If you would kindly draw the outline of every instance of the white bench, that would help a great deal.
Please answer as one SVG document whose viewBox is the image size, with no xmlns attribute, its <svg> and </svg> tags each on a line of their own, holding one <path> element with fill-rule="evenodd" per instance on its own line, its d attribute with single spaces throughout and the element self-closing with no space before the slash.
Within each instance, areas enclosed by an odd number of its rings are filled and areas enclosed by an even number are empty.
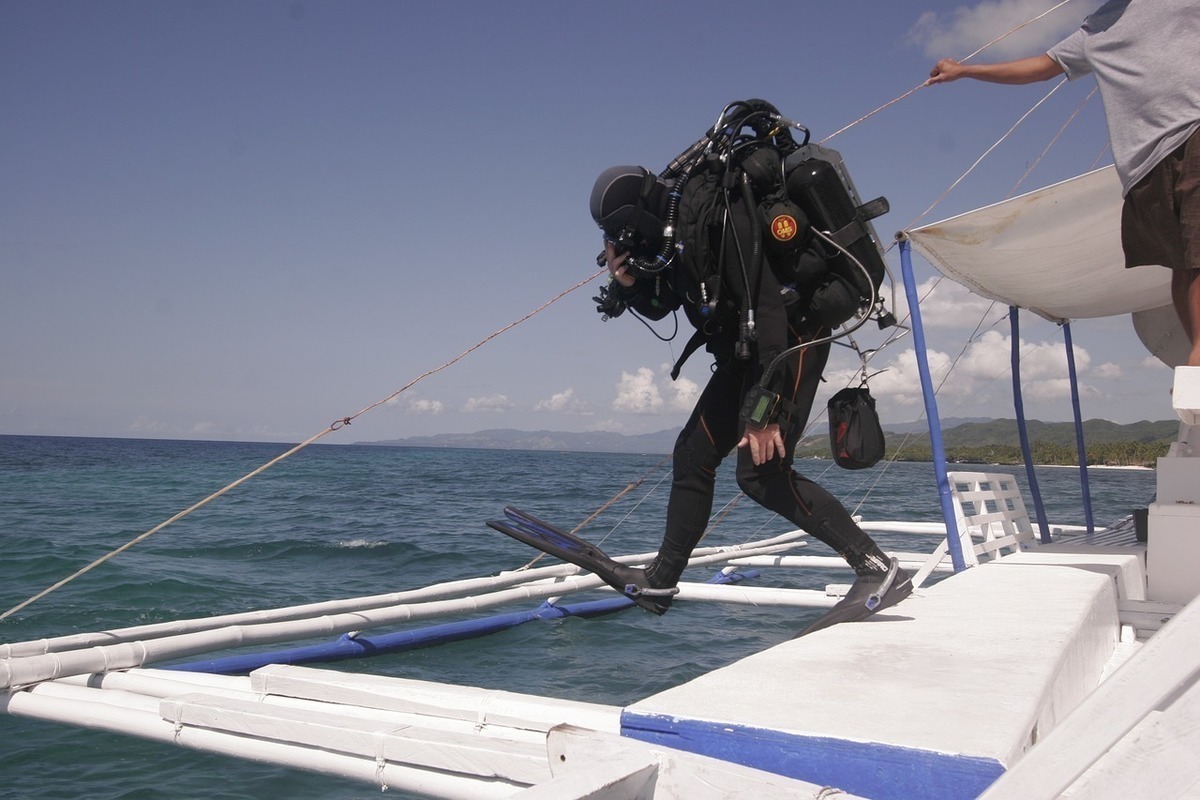
<svg viewBox="0 0 1200 800">
<path fill-rule="evenodd" d="M 950 486 L 958 535 L 964 560 L 968 567 L 1005 555 L 1005 551 L 1016 552 L 1035 545 L 1037 540 L 1016 479 L 1008 474 L 973 472 L 951 472 L 947 475 Z M 914 586 L 920 586 L 949 553 L 949 539 L 940 543 L 930 558 L 913 578 Z"/>
</svg>

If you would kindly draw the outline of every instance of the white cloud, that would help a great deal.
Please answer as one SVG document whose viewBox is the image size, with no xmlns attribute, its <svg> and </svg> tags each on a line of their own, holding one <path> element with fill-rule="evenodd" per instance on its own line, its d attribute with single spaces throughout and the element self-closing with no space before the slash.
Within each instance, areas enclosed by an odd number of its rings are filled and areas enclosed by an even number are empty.
<svg viewBox="0 0 1200 800">
<path fill-rule="evenodd" d="M 917 296 L 920 302 L 922 324 L 927 328 L 966 328 L 971 331 L 978 326 L 982 329 L 993 325 L 1008 314 L 1007 307 L 970 292 L 966 287 L 947 279 L 939 279 L 935 277 L 926 280 L 917 286 Z M 895 304 L 895 313 L 898 319 L 905 320 L 908 314 L 907 296 L 902 290 L 897 292 Z"/>
<path fill-rule="evenodd" d="M 464 413 L 477 412 L 501 412 L 513 407 L 513 404 L 506 395 L 500 394 L 471 398 L 464 403 L 461 409 Z"/>
<path fill-rule="evenodd" d="M 668 381 L 667 388 L 671 398 L 669 404 L 671 409 L 686 412 L 690 412 L 699 398 L 701 390 L 699 385 L 694 381 L 682 375 L 674 381 L 670 381 L 670 372 L 673 365 L 665 364 L 660 367 L 660 375 L 664 381 Z"/>
<path fill-rule="evenodd" d="M 697 382 L 683 375 L 674 381 L 670 379 L 671 364 L 665 363 L 660 365 L 657 373 L 649 367 L 641 367 L 634 373 L 623 372 L 617 386 L 617 394 L 612 405 L 613 411 L 643 414 L 665 411 L 686 413 L 691 411 L 700 396 L 701 388 Z"/>
<path fill-rule="evenodd" d="M 168 426 L 164 423 L 150 419 L 144 416 L 138 416 L 129 426 L 129 431 L 134 433 L 143 434 L 162 434 L 168 431 Z"/>
<path fill-rule="evenodd" d="M 920 302 L 920 321 L 931 329 L 945 327 L 965 327 L 969 330 L 975 330 L 977 325 L 982 331 L 1008 316 L 1008 308 L 1004 303 L 992 301 L 973 293 L 961 284 L 945 279 L 939 283 L 934 277 L 917 286 L 917 296 Z M 905 301 L 901 306 L 907 314 L 908 306 Z"/>
<path fill-rule="evenodd" d="M 652 413 L 660 410 L 664 404 L 662 396 L 654 381 L 654 372 L 646 367 L 641 367 L 633 374 L 623 371 L 617 386 L 617 395 L 612 405 L 613 411 L 633 413 Z"/>
<path fill-rule="evenodd" d="M 412 414 L 441 414 L 444 410 L 444 405 L 441 401 L 426 399 L 410 395 L 402 397 L 394 397 L 388 400 L 386 405 L 402 407 L 405 413 Z"/>
<path fill-rule="evenodd" d="M 1142 368 L 1158 370 L 1169 369 L 1169 367 L 1157 357 L 1152 355 L 1148 355 L 1139 362 L 1139 364 Z"/>
<path fill-rule="evenodd" d="M 982 62 L 1001 61 L 1038 55 L 1076 29 L 1095 5 L 1083 7 L 1076 3 L 1070 3 L 1015 31 L 1021 25 L 1035 18 L 1053 6 L 1052 0 L 984 0 L 973 5 L 962 6 L 946 13 L 929 11 L 922 14 L 906 34 L 906 41 L 934 60 L 946 57 L 961 59 L 994 39 L 1012 31 L 1009 35 L 991 45 L 974 60 Z"/>
<path fill-rule="evenodd" d="M 553 394 L 550 398 L 539 401 L 534 406 L 534 411 L 543 411 L 559 413 L 584 413 L 588 412 L 587 405 L 575 395 L 573 388 L 569 388 L 564 391 Z"/>
<path fill-rule="evenodd" d="M 1110 362 L 1105 363 L 1097 366 L 1091 373 L 1095 378 L 1114 379 L 1118 379 L 1123 377 L 1122 367 L 1118 364 Z"/>
<path fill-rule="evenodd" d="M 1011 403 L 1011 337 L 996 331 L 987 331 L 967 347 L 958 361 L 950 378 L 946 379 L 954 359 L 952 354 L 935 350 L 928 351 L 929 370 L 940 399 L 982 404 L 1000 399 L 1005 407 Z M 1033 400 L 1049 400 L 1069 397 L 1070 393 L 1065 351 L 1060 343 L 1022 341 L 1020 366 L 1024 397 Z M 923 401 L 915 352 L 908 347 L 887 364 L 872 362 L 872 370 L 886 370 L 870 378 L 871 392 L 878 398 L 886 398 L 889 404 L 914 407 Z M 1119 368 L 1109 362 L 1091 371 L 1091 355 L 1078 345 L 1075 349 L 1076 366 L 1082 382 L 1085 378 L 1110 378 L 1119 376 Z M 837 388 L 857 381 L 857 369 L 827 371 L 828 386 Z M 1096 393 L 1092 387 L 1082 385 L 1081 392 Z"/>
</svg>

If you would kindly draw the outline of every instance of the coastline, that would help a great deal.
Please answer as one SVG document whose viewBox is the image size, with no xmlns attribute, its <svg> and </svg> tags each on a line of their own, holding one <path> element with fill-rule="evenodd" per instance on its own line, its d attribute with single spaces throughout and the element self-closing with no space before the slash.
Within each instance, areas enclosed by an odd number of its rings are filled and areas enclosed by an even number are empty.
<svg viewBox="0 0 1200 800">
<path fill-rule="evenodd" d="M 1156 468 L 1142 465 L 1088 465 L 1087 470 L 1127 470 L 1150 471 L 1155 471 Z M 1035 467 L 1056 467 L 1063 468 L 1078 469 L 1078 465 L 1044 464 L 1036 464 Z"/>
</svg>

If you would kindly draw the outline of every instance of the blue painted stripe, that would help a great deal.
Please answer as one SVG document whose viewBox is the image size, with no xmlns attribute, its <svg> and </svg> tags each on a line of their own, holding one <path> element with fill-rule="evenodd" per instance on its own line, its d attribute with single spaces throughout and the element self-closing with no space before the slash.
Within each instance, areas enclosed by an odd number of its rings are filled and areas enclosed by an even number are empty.
<svg viewBox="0 0 1200 800">
<path fill-rule="evenodd" d="M 792 778 L 832 787 L 875 800 L 964 800 L 977 797 L 1005 771 L 1003 765 L 995 759 L 965 756 L 877 743 L 798 734 L 733 724 L 683 719 L 669 715 L 645 714 L 624 710 L 621 721 L 622 735 L 633 739 L 733 762 Z M 864 731 L 869 731 L 869 719 L 863 719 Z"/>
<path fill-rule="evenodd" d="M 221 674 L 245 674 L 269 664 L 295 664 L 321 663 L 407 651 L 491 634 L 534 620 L 572 616 L 587 617 L 616 612 L 632 606 L 632 601 L 623 597 L 561 606 L 544 603 L 536 610 L 489 616 L 485 618 L 435 625 L 413 630 L 375 636 L 343 636 L 333 641 L 309 646 L 211 659 L 164 667 L 164 669 Z"/>
<path fill-rule="evenodd" d="M 623 596 L 573 604 L 557 605 L 546 602 L 535 610 L 495 615 L 484 618 L 434 625 L 418 629 L 374 636 L 354 636 L 344 635 L 333 641 L 314 645 L 279 650 L 209 659 L 161 667 L 169 670 L 227 674 L 245 674 L 267 665 L 322 663 L 400 652 L 488 635 L 532 621 L 572 616 L 585 618 L 612 613 L 633 607 L 633 601 Z M 757 569 L 725 574 L 720 571 L 710 579 L 709 583 L 734 583 L 759 576 Z"/>
</svg>

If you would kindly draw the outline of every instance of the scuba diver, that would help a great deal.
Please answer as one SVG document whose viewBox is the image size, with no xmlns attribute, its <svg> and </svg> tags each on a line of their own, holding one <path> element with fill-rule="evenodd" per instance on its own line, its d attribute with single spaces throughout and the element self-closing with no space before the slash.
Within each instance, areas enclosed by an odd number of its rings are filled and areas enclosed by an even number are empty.
<svg viewBox="0 0 1200 800">
<path fill-rule="evenodd" d="M 680 188 L 640 168 L 616 167 L 605 171 L 594 184 L 589 210 L 605 236 L 604 259 L 612 278 L 601 301 L 601 312 L 611 315 L 623 305 L 652 320 L 661 319 L 675 307 L 682 307 L 714 361 L 713 373 L 677 439 L 673 453 L 673 475 L 664 536 L 656 557 L 642 570 L 631 569 L 626 582 L 653 589 L 674 588 L 707 527 L 712 512 L 717 467 L 736 446 L 736 482 L 746 495 L 831 547 L 855 570 L 857 581 L 843 603 L 859 607 L 891 577 L 890 585 L 871 611 L 892 605 L 911 593 L 911 581 L 856 523 L 843 505 L 825 489 L 793 468 L 793 449 L 804 431 L 831 346 L 831 325 L 843 311 L 829 311 L 830 302 L 813 309 L 814 288 L 820 287 L 831 248 L 814 233 L 806 214 L 788 190 L 783 164 L 795 144 L 774 107 L 759 100 L 727 111 L 709 135 L 699 162 Z M 705 219 L 668 219 L 673 191 L 686 212 L 703 205 L 725 206 Z M 680 227 L 674 266 L 656 260 L 672 225 Z M 658 596 L 659 614 L 668 610 L 671 595 Z M 757 417 L 746 405 L 767 406 Z M 681 167 L 668 168 L 668 179 Z M 720 147 L 722 133 L 730 142 Z"/>
<path fill-rule="evenodd" d="M 618 166 L 604 171 L 594 184 L 589 208 L 605 239 L 597 264 L 607 265 L 611 278 L 596 300 L 605 320 L 629 311 L 653 321 L 681 309 L 696 330 L 671 374 L 676 378 L 684 360 L 703 345 L 714 360 L 712 374 L 673 448 L 673 473 L 664 535 L 656 557 L 642 569 L 617 563 L 579 539 L 511 508 L 508 519 L 488 525 L 593 571 L 648 610 L 661 615 L 669 609 L 681 575 L 707 527 L 712 510 L 717 467 L 736 449 L 736 482 L 746 495 L 833 548 L 855 570 L 856 580 L 847 596 L 800 635 L 870 614 L 899 602 L 913 591 L 909 576 L 855 523 L 847 509 L 825 489 L 793 468 L 793 450 L 805 427 L 837 327 L 861 313 L 860 325 L 875 305 L 884 319 L 876 291 L 886 267 L 867 221 L 887 209 L 883 198 L 861 206 L 852 200 L 835 151 L 795 141 L 790 130 L 802 130 L 765 101 L 751 100 L 727 105 L 713 128 L 657 175 L 642 167 Z"/>
</svg>

